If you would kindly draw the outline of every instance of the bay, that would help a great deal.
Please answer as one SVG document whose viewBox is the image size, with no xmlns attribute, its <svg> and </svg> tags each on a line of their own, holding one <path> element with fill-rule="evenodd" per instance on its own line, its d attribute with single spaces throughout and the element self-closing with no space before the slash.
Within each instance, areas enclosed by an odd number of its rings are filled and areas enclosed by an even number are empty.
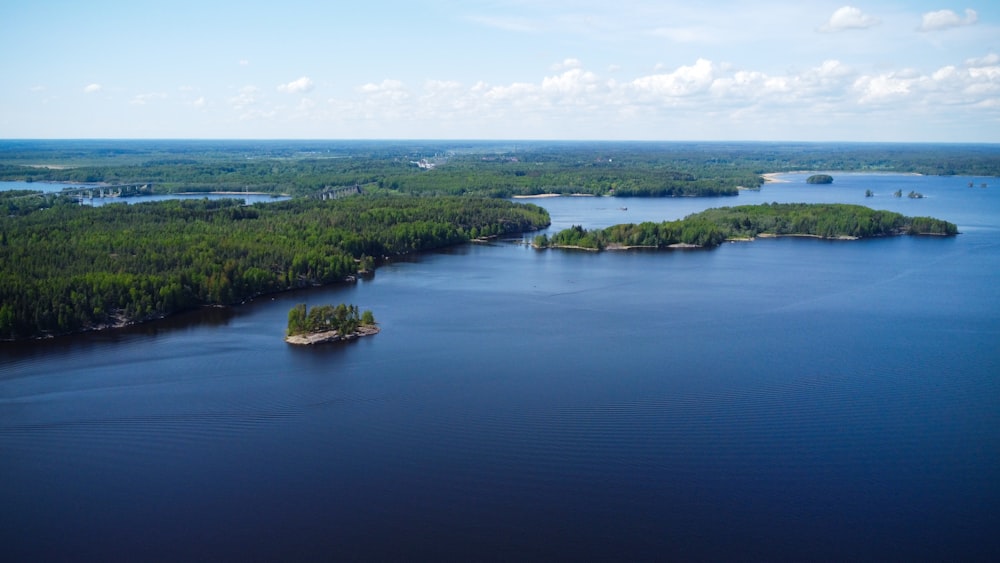
<svg viewBox="0 0 1000 563">
<path fill-rule="evenodd" d="M 156 559 L 271 560 L 275 559 L 614 560 L 996 559 L 1000 450 L 1000 288 L 1000 197 L 989 179 L 833 173 L 833 186 L 808 186 L 802 173 L 732 198 L 668 199 L 555 198 L 532 200 L 551 212 L 554 229 L 679 218 L 708 207 L 777 201 L 857 203 L 956 222 L 963 234 L 953 238 L 888 238 L 852 242 L 786 239 L 727 244 L 712 251 L 590 253 L 534 250 L 519 244 L 468 245 L 388 263 L 367 281 L 269 297 L 235 309 L 200 311 L 128 329 L 40 342 L 0 344 L 0 536 L 13 560 Z M 383 332 L 347 345 L 300 349 L 284 344 L 282 334 L 291 305 L 343 302 L 374 310 Z M 924 199 L 893 198 L 895 190 L 922 192 Z"/>
</svg>

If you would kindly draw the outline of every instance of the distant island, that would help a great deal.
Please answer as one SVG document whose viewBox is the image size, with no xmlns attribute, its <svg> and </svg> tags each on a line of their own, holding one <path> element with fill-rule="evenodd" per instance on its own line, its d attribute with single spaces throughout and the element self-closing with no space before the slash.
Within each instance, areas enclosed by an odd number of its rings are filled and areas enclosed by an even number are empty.
<svg viewBox="0 0 1000 563">
<path fill-rule="evenodd" d="M 679 248 L 713 248 L 727 241 L 748 241 L 760 237 L 796 236 L 846 240 L 874 237 L 902 235 L 928 235 L 951 236 L 958 234 L 957 225 L 929 217 L 907 217 L 897 213 L 872 209 L 864 206 L 845 204 L 781 204 L 773 203 L 709 209 L 689 216 L 681 220 L 659 223 L 621 224 L 598 230 L 587 230 L 580 226 L 573 226 L 550 237 L 544 234 L 535 237 L 533 244 L 536 248 L 558 248 L 581 249 L 590 251 L 642 248 L 658 249 Z"/>
<path fill-rule="evenodd" d="M 809 184 L 833 184 L 833 177 L 829 175 L 823 174 L 816 174 L 808 177 L 806 181 Z"/>
<path fill-rule="evenodd" d="M 296 345 L 309 345 L 347 340 L 376 334 L 380 331 L 370 309 L 359 314 L 358 306 L 341 303 L 337 306 L 329 305 L 317 306 L 307 310 L 305 303 L 294 306 L 289 312 L 285 342 Z"/>
</svg>

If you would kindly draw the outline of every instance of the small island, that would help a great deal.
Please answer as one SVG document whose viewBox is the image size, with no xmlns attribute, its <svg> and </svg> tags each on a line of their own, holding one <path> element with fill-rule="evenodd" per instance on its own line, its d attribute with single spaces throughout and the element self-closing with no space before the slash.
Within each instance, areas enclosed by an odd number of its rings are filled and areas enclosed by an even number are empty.
<svg viewBox="0 0 1000 563">
<path fill-rule="evenodd" d="M 337 306 L 329 305 L 316 306 L 310 309 L 304 303 L 297 305 L 290 310 L 288 316 L 288 324 L 285 340 L 291 345 L 309 345 L 350 340 L 376 334 L 380 331 L 370 309 L 359 314 L 358 306 L 341 303 Z"/>
<path fill-rule="evenodd" d="M 833 177 L 829 175 L 823 174 L 816 174 L 818 175 L 813 175 L 807 178 L 806 181 L 809 184 L 833 184 Z"/>
</svg>

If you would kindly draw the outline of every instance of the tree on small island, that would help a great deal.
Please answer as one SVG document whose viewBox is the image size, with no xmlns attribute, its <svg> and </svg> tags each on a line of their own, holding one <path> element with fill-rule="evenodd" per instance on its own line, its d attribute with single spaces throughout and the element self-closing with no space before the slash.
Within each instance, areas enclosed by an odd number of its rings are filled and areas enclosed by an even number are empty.
<svg viewBox="0 0 1000 563">
<path fill-rule="evenodd" d="M 806 182 L 809 184 L 833 184 L 833 177 L 829 175 L 823 174 L 816 174 L 818 175 L 813 175 L 807 178 Z"/>
<path fill-rule="evenodd" d="M 294 306 L 288 313 L 287 340 L 292 343 L 310 344 L 319 342 L 345 339 L 377 333 L 378 331 L 373 313 L 369 309 L 360 314 L 357 306 L 342 303 L 336 306 L 330 305 L 322 305 L 308 309 L 305 303 Z M 309 339 L 313 335 L 319 335 L 321 339 Z M 293 337 L 304 337 L 298 339 Z"/>
</svg>

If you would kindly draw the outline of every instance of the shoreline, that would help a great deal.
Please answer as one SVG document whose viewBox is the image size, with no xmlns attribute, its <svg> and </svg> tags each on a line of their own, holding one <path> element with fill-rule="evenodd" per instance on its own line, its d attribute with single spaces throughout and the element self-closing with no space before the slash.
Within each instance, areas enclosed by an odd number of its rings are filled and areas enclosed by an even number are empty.
<svg viewBox="0 0 1000 563">
<path fill-rule="evenodd" d="M 551 249 L 570 250 L 578 250 L 592 252 L 642 250 L 672 250 L 701 249 L 706 248 L 702 245 L 686 243 L 676 243 L 661 247 L 649 245 L 624 245 L 613 243 L 601 248 L 594 248 L 571 245 L 551 245 L 544 247 L 540 247 L 533 244 L 531 246 L 537 250 Z"/>
<path fill-rule="evenodd" d="M 758 233 L 751 241 L 757 238 L 784 238 L 788 237 L 805 238 L 812 238 L 824 240 L 843 240 L 847 241 L 856 240 L 860 240 L 863 238 L 874 238 L 872 237 L 861 237 L 849 235 L 839 235 L 831 237 L 820 235 L 799 233 L 785 234 L 763 233 Z M 732 239 L 735 240 L 748 240 L 746 239 Z M 895 237 L 899 235 L 891 235 Z"/>
<path fill-rule="evenodd" d="M 785 174 L 793 173 L 795 172 L 774 172 L 772 173 L 766 173 L 760 176 L 764 179 L 764 184 L 775 183 L 790 183 L 790 180 L 780 179 L 778 176 Z"/>
<path fill-rule="evenodd" d="M 340 335 L 337 330 L 313 333 L 290 335 L 285 337 L 285 341 L 290 344 L 300 346 L 306 346 L 343 341 L 350 341 L 362 337 L 374 335 L 380 333 L 380 328 L 375 325 L 362 325 L 352 333 L 345 335 Z"/>
<path fill-rule="evenodd" d="M 565 197 L 604 197 L 598 194 L 576 193 L 567 194 L 553 193 L 543 193 L 545 194 L 523 195 L 515 195 L 511 196 L 511 199 L 529 199 L 542 198 Z"/>
<path fill-rule="evenodd" d="M 797 171 L 775 172 L 761 174 L 765 184 L 772 183 L 791 183 L 791 180 L 780 179 L 779 176 L 790 174 L 812 174 L 821 173 L 847 175 L 893 175 L 914 176 L 919 177 L 925 175 L 918 172 L 902 172 L 880 171 L 867 171 L 863 170 L 851 171 L 837 171 L 795 170 Z M 976 177 L 972 175 L 963 175 L 963 177 Z"/>
<path fill-rule="evenodd" d="M 176 192 L 173 194 L 162 194 L 165 195 L 182 195 L 186 196 L 195 195 L 254 195 L 280 197 L 291 197 L 287 194 L 276 194 L 269 192 L 255 192 L 233 191 L 210 191 L 208 192 L 197 191 L 193 192 Z M 161 194 L 153 194 L 157 196 Z"/>
</svg>

